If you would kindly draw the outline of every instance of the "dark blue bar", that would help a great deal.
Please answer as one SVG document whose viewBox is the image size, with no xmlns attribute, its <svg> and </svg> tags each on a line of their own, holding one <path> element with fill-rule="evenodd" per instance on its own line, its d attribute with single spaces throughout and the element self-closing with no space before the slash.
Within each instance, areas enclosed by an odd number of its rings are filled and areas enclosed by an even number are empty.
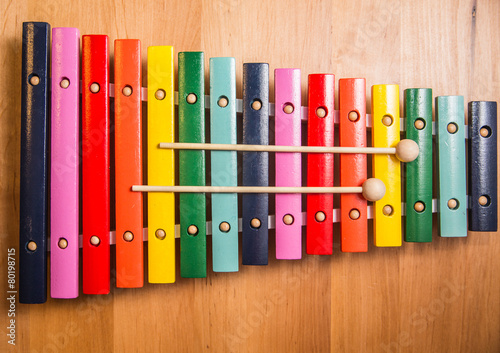
<svg viewBox="0 0 500 353">
<path fill-rule="evenodd" d="M 264 63 L 245 63 L 243 67 L 243 144 L 252 144 L 269 145 L 269 65 Z M 268 265 L 268 194 L 242 194 L 242 265 Z M 269 175 L 268 170 L 268 152 L 243 152 L 243 186 L 268 186 Z M 260 219 L 260 227 L 256 228 L 252 227 L 251 223 L 254 218 Z M 255 110 L 252 105 L 256 100 L 262 104 L 260 110 Z"/>
<path fill-rule="evenodd" d="M 470 199 L 469 212 L 469 231 L 497 232 L 497 157 L 497 102 L 475 101 L 469 102 L 468 109 L 469 135 L 469 195 Z M 487 205 L 481 205 L 479 200 L 481 196 L 486 197 Z M 480 134 L 482 129 L 488 133 L 483 136 Z"/>
<path fill-rule="evenodd" d="M 50 24 L 41 22 L 24 22 L 23 26 L 22 57 L 21 146 L 20 189 L 20 246 L 19 299 L 21 303 L 45 303 L 47 296 L 47 251 L 46 247 L 48 226 L 47 221 L 47 181 L 48 143 L 47 139 L 49 110 L 49 68 Z M 29 242 L 35 242 L 36 250 L 32 251 L 28 249 Z M 36 76 L 39 82 L 36 84 Z"/>
</svg>

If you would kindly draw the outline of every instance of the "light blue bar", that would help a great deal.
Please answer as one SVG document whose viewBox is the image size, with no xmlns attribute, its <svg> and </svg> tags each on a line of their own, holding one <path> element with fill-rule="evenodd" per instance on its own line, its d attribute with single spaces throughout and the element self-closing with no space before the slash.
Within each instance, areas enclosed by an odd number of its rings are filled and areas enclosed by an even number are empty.
<svg viewBox="0 0 500 353">
<path fill-rule="evenodd" d="M 237 144 L 236 104 L 235 58 L 224 58 L 210 58 L 210 123 L 211 143 L 224 144 Z M 237 194 L 213 194 L 212 195 L 212 234 L 213 272 L 237 272 L 239 267 L 238 250 L 238 205 Z M 236 151 L 211 151 L 211 186 L 237 186 L 237 156 Z M 226 233 L 221 231 L 219 227 L 222 222 L 228 222 L 231 229 Z M 229 104 L 225 107 L 221 107 L 218 100 L 222 97 L 227 98 Z"/>
<path fill-rule="evenodd" d="M 438 154 L 439 190 L 438 201 L 438 212 L 440 236 L 445 237 L 463 237 L 467 236 L 467 207 L 466 184 L 465 140 L 464 113 L 464 100 L 463 96 L 441 96 L 436 98 L 436 108 L 437 134 L 436 134 Z M 451 199 L 457 199 L 459 204 L 457 209 L 450 209 L 447 202 Z M 448 133 L 448 125 L 453 122 L 458 128 L 455 134 Z"/>
</svg>

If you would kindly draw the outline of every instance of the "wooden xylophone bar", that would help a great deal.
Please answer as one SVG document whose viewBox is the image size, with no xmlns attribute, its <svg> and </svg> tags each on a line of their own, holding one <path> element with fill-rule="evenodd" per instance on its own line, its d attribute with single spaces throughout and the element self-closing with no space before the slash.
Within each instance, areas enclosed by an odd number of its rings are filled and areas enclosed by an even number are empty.
<svg viewBox="0 0 500 353">
<path fill-rule="evenodd" d="M 441 237 L 467 236 L 467 209 L 469 205 L 469 231 L 497 230 L 496 121 L 496 102 L 469 102 L 469 201 L 466 193 L 464 103 L 462 96 L 436 97 L 436 139 L 438 162 L 438 199 L 432 200 L 432 91 L 428 89 L 405 89 L 405 120 L 399 117 L 399 89 L 398 85 L 373 85 L 371 115 L 366 114 L 366 84 L 364 79 L 339 79 L 340 110 L 334 110 L 334 75 L 310 74 L 307 106 L 302 106 L 299 69 L 276 69 L 275 74 L 275 104 L 269 103 L 269 68 L 267 64 L 243 64 L 243 100 L 237 100 L 234 58 L 210 58 L 210 96 L 204 95 L 204 58 L 201 52 L 179 52 L 179 93 L 174 92 L 174 49 L 167 46 L 148 48 L 148 87 L 142 88 L 141 49 L 139 40 L 115 40 L 114 85 L 109 82 L 108 36 L 83 35 L 81 89 L 79 69 L 79 30 L 72 28 L 54 28 L 52 32 L 52 65 L 49 65 L 50 25 L 28 21 L 23 28 L 22 135 L 21 161 L 20 302 L 37 303 L 46 302 L 48 232 L 50 236 L 51 276 L 51 297 L 73 298 L 79 295 L 78 242 L 83 249 L 83 292 L 87 294 L 109 293 L 110 243 L 116 243 L 117 287 L 143 287 L 143 240 L 148 240 L 148 282 L 169 284 L 175 281 L 175 237 L 180 237 L 181 277 L 206 277 L 206 235 L 212 234 L 213 271 L 232 272 L 239 270 L 239 231 L 242 235 L 242 264 L 266 266 L 268 257 L 268 229 L 275 228 L 277 259 L 299 259 L 302 255 L 302 226 L 306 225 L 306 254 L 333 254 L 333 223 L 341 220 L 341 252 L 367 252 L 367 220 L 373 217 L 375 246 L 402 246 L 402 215 L 406 216 L 405 241 L 427 242 L 432 240 L 432 213 L 436 204 Z M 367 157 L 366 127 L 371 126 L 373 146 L 387 153 L 373 155 L 373 176 L 382 180 L 386 192 L 375 198 L 343 193 L 339 210 L 333 210 L 333 192 L 338 190 L 333 181 L 334 126 L 338 124 L 341 150 L 349 147 L 364 148 L 340 156 L 340 188 L 353 187 L 347 191 L 362 191 L 361 185 L 368 180 Z M 142 101 L 147 101 L 148 186 L 165 186 L 170 192 L 148 194 L 147 236 L 143 236 L 142 194 L 131 189 L 142 184 Z M 402 204 L 400 160 L 393 155 L 402 131 L 419 147 L 418 157 L 407 164 L 406 202 Z M 82 98 L 82 189 L 83 235 L 79 240 L 78 228 L 79 202 L 79 94 Z M 116 233 L 110 233 L 110 161 L 115 157 Z M 110 97 L 114 97 L 115 154 L 110 156 Z M 276 150 L 276 186 L 269 186 L 268 153 Z M 211 152 L 211 186 L 205 186 L 205 150 L 227 145 Z M 308 153 L 307 187 L 301 187 L 302 153 Z M 205 108 L 210 109 L 210 145 L 205 145 Z M 237 152 L 243 149 L 242 186 L 238 186 Z M 269 216 L 269 197 L 263 190 L 276 194 L 276 216 Z M 173 191 L 180 191 L 180 225 L 175 225 L 175 197 Z M 179 107 L 179 142 L 190 145 L 175 145 L 175 104 Z M 206 221 L 206 192 L 212 193 L 212 221 Z M 302 122 L 308 122 L 308 146 L 300 146 Z M 268 146 L 270 116 L 274 116 L 275 146 Z M 174 146 L 179 151 L 179 185 L 175 185 Z M 300 194 L 313 188 L 324 188 L 308 194 L 305 213 Z M 243 125 L 243 145 L 236 145 L 237 125 Z M 242 217 L 238 218 L 238 193 L 243 192 Z M 50 185 L 50 229 L 49 233 L 47 191 Z M 250 195 L 248 187 L 263 187 Z M 47 146 L 49 125 L 51 149 Z M 50 184 L 47 176 L 50 157 Z M 376 200 L 371 207 L 366 198 Z"/>
</svg>

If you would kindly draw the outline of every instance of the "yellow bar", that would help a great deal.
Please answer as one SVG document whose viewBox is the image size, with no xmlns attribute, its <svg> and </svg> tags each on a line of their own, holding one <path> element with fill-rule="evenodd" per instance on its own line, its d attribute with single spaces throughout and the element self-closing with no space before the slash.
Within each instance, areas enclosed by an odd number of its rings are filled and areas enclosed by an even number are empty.
<svg viewBox="0 0 500 353">
<path fill-rule="evenodd" d="M 380 179 L 384 182 L 386 189 L 385 195 L 381 200 L 374 203 L 374 245 L 380 247 L 393 247 L 402 245 L 401 200 L 400 161 L 393 155 L 373 155 L 373 177 Z M 373 147 L 395 147 L 400 140 L 399 90 L 398 85 L 374 85 L 372 88 L 372 114 L 373 120 L 372 137 Z M 393 211 L 388 216 L 387 213 L 391 210 Z M 383 123 L 392 123 L 388 126 Z"/>
<path fill-rule="evenodd" d="M 148 48 L 148 125 L 147 129 L 148 137 L 148 185 L 175 185 L 175 175 L 174 154 L 173 150 L 163 150 L 159 148 L 159 142 L 174 142 L 174 52 L 172 46 L 153 46 Z M 156 194 L 150 193 L 148 197 L 148 271 L 150 283 L 175 283 L 175 194 Z M 158 238 L 157 233 L 161 236 L 163 230 L 165 235 L 164 239 Z"/>
</svg>

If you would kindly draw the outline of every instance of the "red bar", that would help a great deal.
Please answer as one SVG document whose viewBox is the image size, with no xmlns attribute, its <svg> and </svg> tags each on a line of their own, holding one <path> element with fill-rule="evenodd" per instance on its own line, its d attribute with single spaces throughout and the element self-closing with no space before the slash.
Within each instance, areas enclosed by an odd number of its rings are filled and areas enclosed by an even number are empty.
<svg viewBox="0 0 500 353">
<path fill-rule="evenodd" d="M 366 84 L 364 78 L 356 78 L 352 79 L 339 79 L 339 85 L 340 121 L 339 128 L 340 146 L 353 147 L 366 147 Z M 367 237 L 367 201 L 359 194 L 341 194 L 341 217 L 340 227 L 341 231 L 341 252 L 366 252 L 368 248 Z M 360 186 L 367 178 L 367 159 L 366 154 L 340 154 L 340 186 Z M 356 215 L 356 209 L 360 218 L 354 219 L 349 215 Z M 348 118 L 351 113 L 351 119 Z"/>
<path fill-rule="evenodd" d="M 141 48 L 140 41 L 135 39 L 115 40 L 114 60 L 115 80 L 115 161 L 116 213 L 116 263 L 117 287 L 126 288 L 143 287 L 143 239 L 142 235 L 143 223 L 143 204 L 142 193 L 132 192 L 131 185 L 142 185 L 142 135 L 141 68 Z"/>
<path fill-rule="evenodd" d="M 309 78 L 308 105 L 308 146 L 325 146 L 329 147 L 334 145 L 334 100 L 335 78 L 333 74 L 311 74 Z M 324 255 L 332 254 L 333 248 L 333 194 L 307 194 L 307 254 Z M 334 154 L 308 154 L 307 179 L 307 186 L 327 187 L 334 185 Z"/>
<path fill-rule="evenodd" d="M 104 35 L 85 35 L 82 39 L 82 159 L 82 195 L 83 229 L 83 293 L 88 294 L 109 294 L 110 271 L 109 222 L 110 211 L 109 188 L 109 95 L 108 88 L 109 84 L 108 63 L 108 37 Z M 90 242 L 94 240 L 95 246 Z"/>
</svg>

